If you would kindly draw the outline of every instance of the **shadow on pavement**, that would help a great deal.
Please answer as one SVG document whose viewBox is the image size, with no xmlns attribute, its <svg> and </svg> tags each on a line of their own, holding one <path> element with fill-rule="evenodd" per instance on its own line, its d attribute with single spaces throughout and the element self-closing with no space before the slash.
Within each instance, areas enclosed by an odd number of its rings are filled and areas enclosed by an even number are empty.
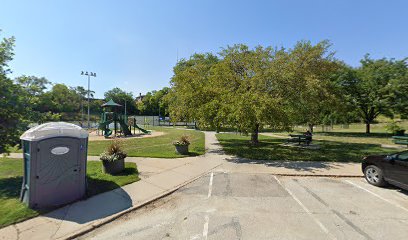
<svg viewBox="0 0 408 240">
<path fill-rule="evenodd" d="M 221 144 L 219 143 L 212 143 L 210 144 L 214 147 L 211 149 L 207 149 L 207 153 L 209 153 L 217 155 L 225 155 L 225 152 L 224 152 Z"/>
<path fill-rule="evenodd" d="M 67 221 L 75 222 L 80 224 L 103 218 L 114 214 L 124 210 L 132 206 L 132 201 L 129 195 L 115 183 L 111 181 L 92 179 L 94 181 L 93 185 L 98 186 L 104 185 L 105 189 L 98 189 L 91 191 L 92 197 L 65 206 L 54 210 L 50 209 L 35 209 L 36 212 L 45 213 L 44 216 L 56 219 Z M 14 199 L 18 200 L 20 195 L 22 180 L 22 176 L 6 178 L 0 179 L 0 197 L 6 199 Z M 101 191 L 106 191 L 108 187 L 110 189 L 114 189 L 116 190 L 95 195 Z"/>
<path fill-rule="evenodd" d="M 314 170 L 321 169 L 329 170 L 332 169 L 338 169 L 340 164 L 339 164 L 335 162 L 323 162 L 301 161 L 303 162 L 297 161 L 275 161 L 255 160 L 247 159 L 236 157 L 231 157 L 226 159 L 229 162 L 239 164 L 256 164 L 263 165 L 268 167 L 281 168 L 289 169 L 298 171 L 309 172 L 313 172 Z M 354 164 L 352 163 L 341 163 L 342 167 L 345 164 Z"/>
<path fill-rule="evenodd" d="M 114 191 L 107 192 L 99 194 L 90 198 L 72 204 L 56 210 L 44 215 L 47 217 L 73 222 L 81 224 L 87 223 L 96 220 L 101 219 L 122 211 L 131 207 L 132 205 L 132 201 L 130 197 L 122 188 L 119 188 Z"/>
</svg>

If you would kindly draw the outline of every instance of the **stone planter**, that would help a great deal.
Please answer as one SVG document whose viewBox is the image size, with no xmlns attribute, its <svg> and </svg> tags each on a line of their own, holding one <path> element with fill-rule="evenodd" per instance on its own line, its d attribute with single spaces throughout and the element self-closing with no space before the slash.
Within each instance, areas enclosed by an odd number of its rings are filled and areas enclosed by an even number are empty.
<svg viewBox="0 0 408 240">
<path fill-rule="evenodd" d="M 187 155 L 189 151 L 188 149 L 189 145 L 175 145 L 176 153 L 183 155 Z"/>
<path fill-rule="evenodd" d="M 115 174 L 119 173 L 123 171 L 125 167 L 125 163 L 124 158 L 116 161 L 102 161 L 103 167 L 103 172 L 106 173 L 111 174 Z"/>
</svg>

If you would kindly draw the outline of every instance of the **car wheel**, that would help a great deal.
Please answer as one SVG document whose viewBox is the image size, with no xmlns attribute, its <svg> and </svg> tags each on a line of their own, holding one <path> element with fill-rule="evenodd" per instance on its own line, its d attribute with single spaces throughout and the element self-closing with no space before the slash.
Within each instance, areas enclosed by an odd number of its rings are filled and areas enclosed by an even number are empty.
<svg viewBox="0 0 408 240">
<path fill-rule="evenodd" d="M 368 165 L 364 170 L 365 180 L 366 178 L 367 182 L 373 185 L 381 187 L 386 185 L 386 183 L 383 177 L 383 172 L 381 169 L 374 165 Z"/>
</svg>

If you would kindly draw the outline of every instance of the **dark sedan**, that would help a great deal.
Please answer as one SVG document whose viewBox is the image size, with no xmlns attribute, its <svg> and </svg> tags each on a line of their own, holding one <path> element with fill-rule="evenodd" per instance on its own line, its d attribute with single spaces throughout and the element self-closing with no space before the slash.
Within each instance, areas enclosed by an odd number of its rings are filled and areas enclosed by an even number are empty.
<svg viewBox="0 0 408 240">
<path fill-rule="evenodd" d="M 364 158 L 362 164 L 362 169 L 366 180 L 371 184 L 377 186 L 384 186 L 388 183 L 397 186 L 406 190 L 408 190 L 408 151 L 401 152 L 389 155 L 377 155 L 369 156 Z"/>
</svg>

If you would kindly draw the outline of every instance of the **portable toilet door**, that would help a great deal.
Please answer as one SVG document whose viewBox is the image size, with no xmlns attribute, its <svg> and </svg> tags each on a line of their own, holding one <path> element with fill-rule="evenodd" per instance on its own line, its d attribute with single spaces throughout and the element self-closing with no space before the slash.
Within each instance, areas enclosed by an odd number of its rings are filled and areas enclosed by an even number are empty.
<svg viewBox="0 0 408 240">
<path fill-rule="evenodd" d="M 60 122 L 58 123 L 49 123 L 41 125 L 29 130 L 22 135 L 23 146 L 27 146 L 27 141 L 30 147 L 25 147 L 29 152 L 28 154 L 24 153 L 25 159 L 25 169 L 29 173 L 25 174 L 23 183 L 22 198 L 30 207 L 39 208 L 50 208 L 63 205 L 72 202 L 81 198 L 85 195 L 86 187 L 86 167 L 87 147 L 88 133 L 80 127 L 73 124 Z"/>
<path fill-rule="evenodd" d="M 38 142 L 37 148 L 38 152 L 36 164 L 36 174 L 35 187 L 37 196 L 36 197 L 42 206 L 56 206 L 71 202 L 82 197 L 84 189 L 80 187 L 81 183 L 81 170 L 80 158 L 81 144 L 79 139 L 64 137 L 57 137 L 42 140 Z"/>
</svg>

